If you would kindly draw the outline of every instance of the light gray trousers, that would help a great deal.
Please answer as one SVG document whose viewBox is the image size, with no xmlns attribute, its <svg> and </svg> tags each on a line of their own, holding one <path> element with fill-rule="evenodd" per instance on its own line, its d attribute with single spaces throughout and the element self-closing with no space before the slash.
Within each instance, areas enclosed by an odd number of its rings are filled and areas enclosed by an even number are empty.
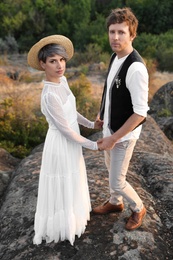
<svg viewBox="0 0 173 260">
<path fill-rule="evenodd" d="M 113 149 L 109 151 L 104 151 L 105 155 L 105 163 L 107 167 L 109 174 L 109 176 L 110 198 L 109 202 L 114 205 L 123 203 L 123 198 L 125 198 L 129 204 L 130 207 L 132 211 L 139 212 L 143 209 L 143 205 L 142 201 L 136 192 L 131 185 L 127 182 L 126 177 L 129 165 L 130 160 L 136 143 L 136 140 L 132 139 L 133 140 L 128 140 L 123 142 L 117 143 Z"/>
</svg>

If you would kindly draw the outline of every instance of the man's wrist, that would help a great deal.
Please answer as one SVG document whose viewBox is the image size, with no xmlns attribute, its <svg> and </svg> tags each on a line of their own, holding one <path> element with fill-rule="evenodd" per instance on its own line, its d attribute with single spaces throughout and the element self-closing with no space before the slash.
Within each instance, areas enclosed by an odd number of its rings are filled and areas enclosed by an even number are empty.
<svg viewBox="0 0 173 260">
<path fill-rule="evenodd" d="M 119 138 L 118 137 L 116 133 L 114 133 L 111 137 L 112 141 L 115 143 L 119 140 L 117 139 L 121 139 Z"/>
</svg>

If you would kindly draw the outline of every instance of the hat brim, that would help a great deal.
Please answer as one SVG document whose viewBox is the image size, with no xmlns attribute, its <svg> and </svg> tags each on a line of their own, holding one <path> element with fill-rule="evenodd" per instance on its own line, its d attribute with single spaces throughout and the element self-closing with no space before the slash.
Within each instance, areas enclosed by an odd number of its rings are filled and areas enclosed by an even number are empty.
<svg viewBox="0 0 173 260">
<path fill-rule="evenodd" d="M 72 57 L 74 53 L 74 48 L 72 42 L 66 37 L 62 35 L 52 35 L 41 39 L 41 40 L 34 45 L 32 47 L 28 53 L 27 60 L 29 66 L 35 69 L 39 70 L 43 70 L 43 69 L 40 65 L 40 63 L 38 59 L 38 54 L 40 50 L 40 49 L 49 44 L 55 43 L 53 44 L 58 44 L 64 47 L 66 51 L 68 57 L 67 60 L 70 60 Z"/>
</svg>

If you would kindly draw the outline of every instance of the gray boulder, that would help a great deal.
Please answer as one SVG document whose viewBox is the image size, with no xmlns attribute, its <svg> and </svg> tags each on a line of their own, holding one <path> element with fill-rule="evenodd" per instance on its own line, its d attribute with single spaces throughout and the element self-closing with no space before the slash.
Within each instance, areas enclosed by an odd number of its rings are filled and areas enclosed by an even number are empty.
<svg viewBox="0 0 173 260">
<path fill-rule="evenodd" d="M 5 149 L 0 148 L 0 206 L 4 198 L 2 198 L 10 181 L 15 168 L 16 168 L 20 161 L 19 159 L 15 158 L 8 153 Z"/>
<path fill-rule="evenodd" d="M 160 127 L 161 129 L 166 135 L 170 140 L 173 140 L 173 81 L 171 81 L 162 86 L 156 93 L 152 99 L 151 103 L 150 104 L 150 109 L 149 114 L 153 117 Z"/>
</svg>

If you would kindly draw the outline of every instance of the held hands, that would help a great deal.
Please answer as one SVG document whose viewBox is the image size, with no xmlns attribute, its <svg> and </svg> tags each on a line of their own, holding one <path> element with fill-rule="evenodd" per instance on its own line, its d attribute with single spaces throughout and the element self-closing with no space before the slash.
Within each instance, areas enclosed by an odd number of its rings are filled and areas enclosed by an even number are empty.
<svg viewBox="0 0 173 260">
<path fill-rule="evenodd" d="M 106 150 L 110 150 L 114 148 L 116 142 L 114 141 L 116 140 L 113 140 L 112 136 L 108 136 L 110 137 L 107 137 L 100 139 L 97 141 L 98 149 L 99 151 Z"/>
</svg>

